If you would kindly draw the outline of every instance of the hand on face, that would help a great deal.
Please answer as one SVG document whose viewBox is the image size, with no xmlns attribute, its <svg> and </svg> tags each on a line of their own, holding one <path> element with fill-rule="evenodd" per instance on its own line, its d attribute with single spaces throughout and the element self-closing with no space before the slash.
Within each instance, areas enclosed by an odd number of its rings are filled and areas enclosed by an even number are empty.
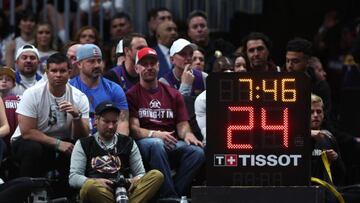
<svg viewBox="0 0 360 203">
<path fill-rule="evenodd" d="M 191 64 L 187 64 L 185 67 L 181 77 L 181 83 L 187 84 L 188 85 L 192 85 L 194 81 L 195 77 L 193 74 L 192 67 L 191 69 Z"/>
</svg>

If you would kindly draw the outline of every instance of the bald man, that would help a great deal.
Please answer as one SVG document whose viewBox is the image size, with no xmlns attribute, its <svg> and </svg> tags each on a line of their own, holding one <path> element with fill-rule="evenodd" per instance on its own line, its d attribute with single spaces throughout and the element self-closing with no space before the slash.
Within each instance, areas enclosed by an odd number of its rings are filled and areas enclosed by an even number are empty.
<svg viewBox="0 0 360 203">
<path fill-rule="evenodd" d="M 80 44 L 75 44 L 71 46 L 70 46 L 67 51 L 66 56 L 69 58 L 71 66 L 71 71 L 70 78 L 74 78 L 75 77 L 79 74 L 79 70 L 76 62 L 77 61 L 76 57 L 76 53 L 77 49 L 82 45 Z"/>
<path fill-rule="evenodd" d="M 156 30 L 156 34 L 157 44 L 154 48 L 154 49 L 157 53 L 160 66 L 160 68 L 158 76 L 160 78 L 162 77 L 172 69 L 172 66 L 170 60 L 169 50 L 172 44 L 177 38 L 178 37 L 177 28 L 176 24 L 172 21 L 165 21 L 161 23 L 160 23 Z"/>
</svg>

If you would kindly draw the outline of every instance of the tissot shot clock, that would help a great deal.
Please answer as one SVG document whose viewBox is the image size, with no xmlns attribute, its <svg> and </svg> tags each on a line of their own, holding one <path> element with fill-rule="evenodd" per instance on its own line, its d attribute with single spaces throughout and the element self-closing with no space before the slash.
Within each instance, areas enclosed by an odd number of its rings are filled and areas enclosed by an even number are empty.
<svg viewBox="0 0 360 203">
<path fill-rule="evenodd" d="M 310 111 L 310 82 L 305 74 L 297 73 L 267 73 L 224 73 L 210 74 L 207 81 L 207 185 L 234 185 L 267 186 L 310 185 L 310 131 L 309 127 Z"/>
</svg>

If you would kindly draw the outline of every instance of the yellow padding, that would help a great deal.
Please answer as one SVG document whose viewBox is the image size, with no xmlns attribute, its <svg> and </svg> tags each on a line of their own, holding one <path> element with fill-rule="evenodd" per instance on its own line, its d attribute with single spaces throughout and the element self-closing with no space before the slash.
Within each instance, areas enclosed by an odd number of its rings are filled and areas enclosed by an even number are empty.
<svg viewBox="0 0 360 203">
<path fill-rule="evenodd" d="M 314 177 L 311 177 L 311 181 L 319 184 L 330 191 L 337 199 L 339 203 L 345 203 L 345 201 L 340 193 L 330 184 L 325 181 L 322 180 Z"/>
<path fill-rule="evenodd" d="M 333 182 L 332 175 L 331 173 L 330 164 L 327 157 L 325 149 L 323 152 L 322 150 L 321 156 L 324 166 L 327 172 L 329 178 L 331 182 L 332 184 Z"/>
</svg>

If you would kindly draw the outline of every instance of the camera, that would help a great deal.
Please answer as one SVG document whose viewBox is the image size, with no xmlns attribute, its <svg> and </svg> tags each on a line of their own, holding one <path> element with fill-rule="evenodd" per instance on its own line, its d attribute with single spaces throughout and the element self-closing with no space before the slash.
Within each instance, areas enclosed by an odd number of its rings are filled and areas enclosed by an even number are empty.
<svg viewBox="0 0 360 203">
<path fill-rule="evenodd" d="M 116 203 L 128 203 L 128 199 L 126 185 L 127 187 L 128 182 L 125 178 L 120 172 L 114 182 L 115 192 L 115 199 Z"/>
</svg>

